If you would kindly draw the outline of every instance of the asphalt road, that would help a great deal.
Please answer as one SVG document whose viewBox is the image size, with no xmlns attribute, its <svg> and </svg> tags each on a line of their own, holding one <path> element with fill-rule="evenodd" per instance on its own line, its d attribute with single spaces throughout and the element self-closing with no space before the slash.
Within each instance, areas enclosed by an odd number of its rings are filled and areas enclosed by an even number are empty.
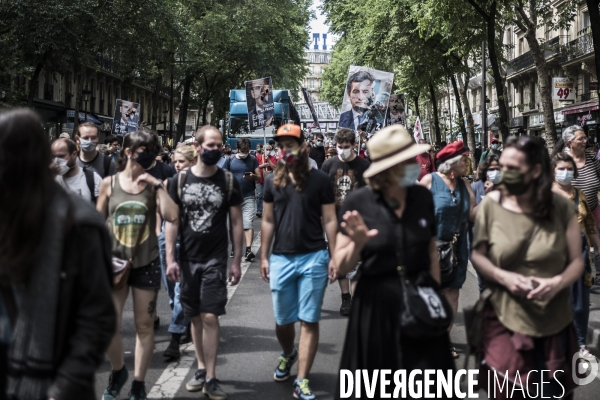
<svg viewBox="0 0 600 400">
<path fill-rule="evenodd" d="M 230 300 L 227 306 L 227 314 L 221 317 L 221 338 L 217 367 L 217 376 L 222 382 L 222 387 L 232 400 L 273 400 L 292 399 L 292 378 L 284 383 L 273 382 L 272 376 L 281 350 L 275 337 L 272 304 L 269 287 L 260 277 L 259 261 L 242 265 L 243 279 L 235 288 L 230 288 Z M 167 331 L 171 313 L 166 292 L 162 289 L 159 294 L 158 308 L 161 324 L 155 335 L 155 350 L 151 366 L 146 378 L 146 387 L 149 398 L 182 399 L 206 398 L 200 393 L 188 393 L 184 383 L 192 378 L 197 367 L 192 344 L 182 346 L 182 356 L 179 362 L 166 362 L 162 355 L 169 342 L 170 336 Z M 319 400 L 331 400 L 337 384 L 337 376 L 347 320 L 338 314 L 341 301 L 339 287 L 336 283 L 327 287 L 323 306 L 319 348 L 310 376 L 311 387 Z M 134 359 L 135 333 L 131 300 L 129 299 L 125 307 L 122 330 L 125 348 L 125 360 L 132 381 Z M 475 302 L 478 296 L 477 280 L 471 267 L 460 295 L 460 309 Z M 463 367 L 465 347 L 465 333 L 461 311 L 456 319 L 451 338 L 461 357 L 456 362 L 457 369 Z M 599 398 L 600 382 L 597 378 L 592 384 L 576 389 L 575 400 L 595 400 Z M 109 379 L 110 365 L 107 359 L 96 374 L 96 398 L 100 399 Z M 129 381 L 121 392 L 120 399 L 126 399 L 131 385 Z M 259 241 L 254 240 L 253 251 L 258 255 Z M 481 391 L 479 398 L 486 399 L 485 394 Z M 254 225 L 259 227 L 260 219 Z M 474 368 L 471 360 L 469 367 Z"/>
</svg>

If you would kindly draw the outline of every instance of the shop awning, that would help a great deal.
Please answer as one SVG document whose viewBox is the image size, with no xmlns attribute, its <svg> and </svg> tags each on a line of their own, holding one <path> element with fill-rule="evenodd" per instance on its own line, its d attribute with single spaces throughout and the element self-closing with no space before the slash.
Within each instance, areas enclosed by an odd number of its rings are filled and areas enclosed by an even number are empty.
<svg viewBox="0 0 600 400">
<path fill-rule="evenodd" d="M 562 114 L 566 115 L 569 114 L 575 114 L 598 110 L 599 108 L 597 101 L 596 101 L 592 103 L 578 104 L 566 107 L 562 110 Z"/>
</svg>

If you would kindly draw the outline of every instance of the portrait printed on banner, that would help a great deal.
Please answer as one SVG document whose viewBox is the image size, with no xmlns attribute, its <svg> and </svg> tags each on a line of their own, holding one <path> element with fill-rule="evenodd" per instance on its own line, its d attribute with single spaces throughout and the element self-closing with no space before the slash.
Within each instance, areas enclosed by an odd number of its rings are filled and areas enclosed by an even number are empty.
<svg viewBox="0 0 600 400">
<path fill-rule="evenodd" d="M 405 108 L 405 99 L 404 94 L 392 94 L 389 99 L 388 114 L 388 120 L 387 125 L 397 124 L 406 125 Z"/>
<path fill-rule="evenodd" d="M 272 85 L 270 76 L 246 82 L 246 93 L 248 112 L 249 129 L 254 130 L 261 129 L 272 125 L 274 118 L 274 105 Z"/>
<path fill-rule="evenodd" d="M 344 94 L 340 117 L 338 125 L 340 127 L 352 129 L 362 135 L 371 136 L 378 130 L 385 126 L 386 120 L 386 116 L 394 74 L 365 67 L 351 66 L 349 72 Z"/>
<path fill-rule="evenodd" d="M 140 108 L 138 103 L 136 103 L 120 99 L 117 99 L 115 106 L 115 110 L 113 122 L 113 135 L 117 135 L 122 136 L 130 132 L 136 131 L 138 129 L 139 117 L 139 112 Z"/>
</svg>

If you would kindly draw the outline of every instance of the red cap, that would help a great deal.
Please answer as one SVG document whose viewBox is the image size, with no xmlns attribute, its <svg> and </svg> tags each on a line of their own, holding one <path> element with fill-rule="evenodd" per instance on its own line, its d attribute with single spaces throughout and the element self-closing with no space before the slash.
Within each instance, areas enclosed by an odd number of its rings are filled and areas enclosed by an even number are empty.
<svg viewBox="0 0 600 400">
<path fill-rule="evenodd" d="M 293 124 L 284 124 L 278 128 L 275 139 L 276 141 L 282 137 L 292 137 L 302 142 L 302 132 L 301 128 L 297 125 Z"/>
<path fill-rule="evenodd" d="M 467 149 L 462 141 L 457 141 L 446 146 L 441 150 L 437 153 L 436 158 L 441 162 L 445 162 L 445 161 L 463 154 L 468 153 Z"/>
<path fill-rule="evenodd" d="M 499 140 L 496 138 L 492 138 L 491 141 L 491 143 L 499 143 Z"/>
</svg>

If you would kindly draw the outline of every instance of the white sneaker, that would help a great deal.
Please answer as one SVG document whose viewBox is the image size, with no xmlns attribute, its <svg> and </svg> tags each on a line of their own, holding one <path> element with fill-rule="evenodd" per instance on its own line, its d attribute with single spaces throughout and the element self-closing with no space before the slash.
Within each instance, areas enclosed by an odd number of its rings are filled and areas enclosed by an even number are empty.
<svg viewBox="0 0 600 400">
<path fill-rule="evenodd" d="M 596 358 L 586 347 L 582 347 L 579 352 L 579 356 L 580 358 L 592 360 L 596 360 Z"/>
</svg>

